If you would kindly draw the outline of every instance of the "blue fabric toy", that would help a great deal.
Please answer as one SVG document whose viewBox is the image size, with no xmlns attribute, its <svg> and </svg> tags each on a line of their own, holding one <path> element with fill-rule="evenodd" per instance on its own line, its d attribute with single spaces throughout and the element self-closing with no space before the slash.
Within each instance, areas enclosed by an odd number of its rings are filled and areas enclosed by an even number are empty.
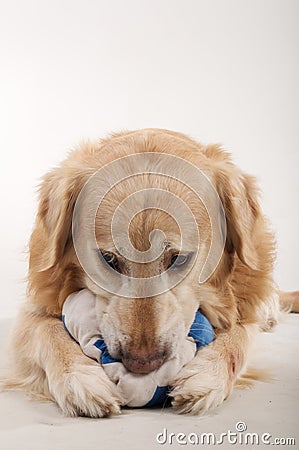
<svg viewBox="0 0 299 450">
<path fill-rule="evenodd" d="M 214 330 L 210 323 L 204 315 L 197 311 L 187 338 L 183 341 L 177 351 L 176 356 L 166 362 L 158 369 L 148 374 L 135 374 L 128 371 L 120 361 L 112 358 L 102 337 L 96 318 L 95 304 L 96 296 L 88 290 L 84 289 L 69 296 L 64 303 L 62 314 L 63 324 L 70 335 L 80 345 L 83 353 L 101 363 L 106 373 L 111 380 L 116 383 L 117 388 L 124 400 L 124 404 L 131 407 L 149 407 L 163 405 L 166 401 L 171 388 L 169 381 L 174 378 L 182 367 L 193 359 L 196 352 L 200 347 L 207 345 L 214 340 Z"/>
</svg>

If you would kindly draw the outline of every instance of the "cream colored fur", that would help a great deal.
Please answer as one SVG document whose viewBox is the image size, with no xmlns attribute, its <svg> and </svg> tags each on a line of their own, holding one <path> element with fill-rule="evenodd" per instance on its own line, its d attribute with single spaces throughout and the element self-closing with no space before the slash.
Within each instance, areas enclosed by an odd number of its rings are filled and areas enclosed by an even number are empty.
<svg viewBox="0 0 299 450">
<path fill-rule="evenodd" d="M 260 208 L 255 180 L 242 172 L 232 162 L 229 155 L 216 145 L 202 145 L 182 134 L 164 130 L 149 129 L 115 134 L 97 143 L 87 143 L 71 153 L 63 163 L 45 176 L 40 189 L 39 209 L 30 243 L 30 258 L 28 299 L 16 322 L 11 342 L 11 374 L 5 379 L 5 389 L 23 389 L 38 397 L 48 398 L 56 402 L 65 414 L 101 417 L 119 412 L 122 403 L 113 384 L 98 364 L 84 355 L 77 344 L 66 334 L 61 321 L 61 311 L 64 300 L 71 293 L 87 287 L 98 296 L 98 317 L 111 353 L 117 356 L 119 349 L 130 354 L 152 352 L 161 352 L 169 356 L 175 352 L 177 343 L 184 337 L 199 307 L 215 328 L 216 338 L 212 344 L 200 350 L 192 362 L 185 366 L 173 382 L 173 404 L 179 412 L 202 414 L 220 405 L 229 394 L 246 368 L 248 351 L 255 334 L 261 329 L 268 329 L 277 322 L 280 314 L 278 295 L 272 276 L 275 253 L 274 237 Z M 178 196 L 192 209 L 202 236 L 202 244 L 195 264 L 191 272 L 179 285 L 155 298 L 140 302 L 137 298 L 125 299 L 108 293 L 96 285 L 84 272 L 77 259 L 71 236 L 72 213 L 77 198 L 84 184 L 94 172 L 110 162 L 127 155 L 152 152 L 177 156 L 195 165 L 208 176 L 218 193 L 225 209 L 227 224 L 227 237 L 224 252 L 216 270 L 204 284 L 199 284 L 198 279 L 211 237 L 209 233 L 208 218 L 205 210 L 187 190 L 177 186 L 170 180 L 161 182 L 161 186 Z M 100 250 L 115 251 L 110 232 L 111 218 L 116 205 L 136 189 L 148 189 L 157 185 L 157 178 L 147 175 L 118 186 L 104 202 L 105 214 L 96 220 L 96 237 Z M 133 219 L 130 231 L 133 245 L 141 251 L 147 250 L 149 233 L 156 228 L 163 228 L 175 248 L 178 244 L 178 230 L 174 223 L 162 212 L 149 210 Z M 150 277 L 158 269 L 154 264 L 140 267 L 128 263 L 124 269 L 137 276 Z M 281 295 L 284 309 L 298 303 L 298 293 L 290 297 L 286 294 Z M 170 254 L 166 253 L 160 263 L 166 265 Z M 192 250 L 193 243 L 190 239 L 187 250 Z"/>
</svg>

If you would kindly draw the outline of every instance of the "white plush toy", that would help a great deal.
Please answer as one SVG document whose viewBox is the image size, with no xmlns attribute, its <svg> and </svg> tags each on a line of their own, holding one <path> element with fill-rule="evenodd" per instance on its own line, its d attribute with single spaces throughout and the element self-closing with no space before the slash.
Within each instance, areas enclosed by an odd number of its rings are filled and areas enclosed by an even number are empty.
<svg viewBox="0 0 299 450">
<path fill-rule="evenodd" d="M 165 404 L 170 390 L 169 381 L 174 378 L 182 367 L 193 359 L 197 349 L 210 343 L 214 338 L 214 331 L 208 320 L 198 311 L 189 333 L 185 340 L 181 344 L 174 357 L 166 362 L 158 369 L 148 374 L 135 374 L 127 370 L 121 362 L 111 357 L 101 334 L 96 318 L 95 304 L 96 296 L 88 290 L 84 289 L 69 296 L 65 301 L 62 312 L 62 318 L 65 328 L 73 339 L 80 345 L 83 352 L 100 363 L 111 380 L 115 383 L 120 394 L 125 401 L 125 405 L 133 407 L 149 407 Z"/>
</svg>

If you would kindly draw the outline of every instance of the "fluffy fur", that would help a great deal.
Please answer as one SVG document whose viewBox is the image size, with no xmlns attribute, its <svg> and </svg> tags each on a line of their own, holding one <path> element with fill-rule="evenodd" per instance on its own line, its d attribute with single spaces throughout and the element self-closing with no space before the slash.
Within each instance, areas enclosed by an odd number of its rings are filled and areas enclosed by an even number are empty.
<svg viewBox="0 0 299 450">
<path fill-rule="evenodd" d="M 179 412 L 201 414 L 221 404 L 230 393 L 245 370 L 250 343 L 259 329 L 267 330 L 277 322 L 280 313 L 279 294 L 272 277 L 275 248 L 273 235 L 259 205 L 258 192 L 254 178 L 243 173 L 232 162 L 230 156 L 217 145 L 203 146 L 185 135 L 165 130 L 149 129 L 115 134 L 97 143 L 86 143 L 69 155 L 67 159 L 45 176 L 41 185 L 39 206 L 35 225 L 30 242 L 30 253 L 28 299 L 18 317 L 11 342 L 12 372 L 5 382 L 6 388 L 22 388 L 37 396 L 55 401 L 66 415 L 81 415 L 100 417 L 119 412 L 122 401 L 113 384 L 107 377 L 99 364 L 83 355 L 77 344 L 71 340 L 64 330 L 61 321 L 62 305 L 69 294 L 86 287 L 96 294 L 99 302 L 98 316 L 110 353 L 114 356 L 127 357 L 133 369 L 135 359 L 154 354 L 170 357 L 175 351 L 177 342 L 186 335 L 196 311 L 199 307 L 215 328 L 217 338 L 211 345 L 202 349 L 192 361 L 185 366 L 173 382 L 173 404 Z M 206 245 L 202 246 L 198 261 L 186 279 L 169 291 L 145 301 L 133 298 L 124 300 L 101 289 L 86 276 L 77 259 L 71 236 L 72 214 L 75 202 L 84 184 L 94 172 L 106 164 L 123 156 L 144 152 L 155 152 L 175 155 L 192 163 L 203 171 L 215 186 L 225 209 L 227 224 L 227 239 L 221 261 L 213 275 L 203 284 L 197 283 Z M 105 217 L 96 219 L 96 237 L 100 249 L 114 251 L 110 227 L 111 217 L 116 206 L 131 192 L 156 186 L 156 177 L 148 175 L 120 184 L 104 201 Z M 178 234 L 176 226 L 163 212 L 149 209 L 134 218 L 130 227 L 131 241 L 138 250 L 147 250 L 149 233 L 156 228 L 163 229 L 175 247 Z M 170 180 L 162 180 L 160 186 L 179 196 L 192 209 L 205 244 L 210 242 L 206 211 L 186 190 L 179 188 Z M 156 270 L 153 265 L 123 265 L 131 276 L 151 276 Z M 297 295 L 281 294 L 284 308 L 299 301 Z M 171 255 L 166 252 L 161 263 L 166 264 Z"/>
</svg>

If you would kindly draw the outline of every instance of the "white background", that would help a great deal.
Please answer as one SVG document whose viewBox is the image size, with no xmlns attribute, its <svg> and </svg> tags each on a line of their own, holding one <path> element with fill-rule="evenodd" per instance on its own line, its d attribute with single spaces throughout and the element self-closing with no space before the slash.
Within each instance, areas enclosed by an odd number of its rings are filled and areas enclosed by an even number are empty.
<svg viewBox="0 0 299 450">
<path fill-rule="evenodd" d="M 298 61 L 299 47 L 298 36 L 299 4 L 297 0 L 176 0 L 125 0 L 121 1 L 83 0 L 1 1 L 0 24 L 1 60 L 0 89 L 1 208 L 0 237 L 1 241 L 0 264 L 1 284 L 0 317 L 14 315 L 18 304 L 25 296 L 27 263 L 26 247 L 32 227 L 36 208 L 36 187 L 42 174 L 65 157 L 67 151 L 83 139 L 101 137 L 110 131 L 148 127 L 163 127 L 184 132 L 204 142 L 220 142 L 233 153 L 234 159 L 244 170 L 257 176 L 263 192 L 263 206 L 277 234 L 278 252 L 276 279 L 283 290 L 299 288 L 298 275 L 298 146 L 299 137 L 298 116 Z"/>
</svg>

